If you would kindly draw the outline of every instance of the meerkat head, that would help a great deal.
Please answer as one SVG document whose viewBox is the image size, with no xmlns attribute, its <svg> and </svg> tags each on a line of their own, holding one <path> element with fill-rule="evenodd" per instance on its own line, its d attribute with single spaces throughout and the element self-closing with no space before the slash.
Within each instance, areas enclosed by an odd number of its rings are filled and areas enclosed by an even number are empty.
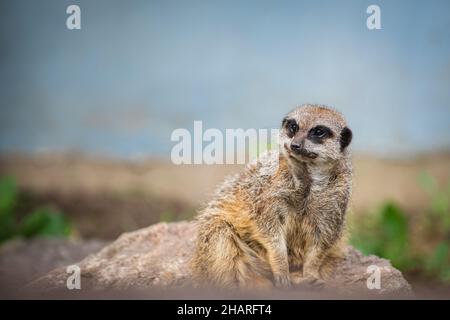
<svg viewBox="0 0 450 320">
<path fill-rule="evenodd" d="M 303 105 L 289 112 L 282 122 L 282 126 L 280 132 L 280 148 L 282 153 L 289 158 L 304 162 L 313 163 L 322 163 L 335 161 L 345 157 L 348 153 L 347 149 L 352 139 L 352 131 L 348 128 L 344 117 L 338 112 L 327 107 L 318 105 Z"/>
</svg>

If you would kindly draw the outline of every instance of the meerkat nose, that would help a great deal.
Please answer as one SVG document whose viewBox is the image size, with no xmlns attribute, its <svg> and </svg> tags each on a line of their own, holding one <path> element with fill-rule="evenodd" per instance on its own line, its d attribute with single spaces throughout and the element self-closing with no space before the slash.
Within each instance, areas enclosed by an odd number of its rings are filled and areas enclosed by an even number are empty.
<svg viewBox="0 0 450 320">
<path fill-rule="evenodd" d="M 299 143 L 293 142 L 292 141 L 290 148 L 291 146 L 291 150 L 297 153 L 298 152 L 300 151 L 302 147 L 301 146 Z"/>
</svg>

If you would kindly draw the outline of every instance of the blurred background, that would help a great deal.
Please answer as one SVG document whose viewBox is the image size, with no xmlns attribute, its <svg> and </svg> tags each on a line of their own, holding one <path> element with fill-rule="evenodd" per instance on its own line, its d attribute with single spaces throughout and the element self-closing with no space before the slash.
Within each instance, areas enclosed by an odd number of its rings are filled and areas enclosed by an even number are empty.
<svg viewBox="0 0 450 320">
<path fill-rule="evenodd" d="M 127 231 L 134 230 L 157 222 L 190 219 L 224 176 L 242 169 L 236 165 L 173 165 L 170 161 L 172 131 L 177 128 L 193 129 L 193 120 L 202 120 L 204 128 L 278 128 L 284 114 L 295 106 L 305 103 L 318 103 L 333 106 L 344 113 L 354 133 L 354 191 L 349 220 L 350 242 L 367 254 L 372 253 L 388 258 L 420 292 L 450 293 L 450 80 L 450 3 L 446 1 L 194 1 L 44 0 L 38 1 L 2 0 L 0 7 L 0 282 L 20 270 L 24 274 L 18 281 L 27 281 L 70 259 L 76 261 Z M 71 3 L 81 7 L 81 30 L 68 30 L 66 9 Z M 381 7 L 381 30 L 368 30 L 366 9 L 372 3 Z M 72 255 L 57 257 L 41 254 L 67 242 L 81 249 Z M 36 261 L 32 267 L 26 263 L 31 256 Z"/>
</svg>

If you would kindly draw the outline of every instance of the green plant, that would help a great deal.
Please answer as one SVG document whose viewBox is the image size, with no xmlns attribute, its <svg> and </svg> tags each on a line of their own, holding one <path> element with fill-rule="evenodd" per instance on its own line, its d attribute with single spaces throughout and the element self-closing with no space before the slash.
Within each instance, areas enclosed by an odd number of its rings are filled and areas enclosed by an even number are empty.
<svg viewBox="0 0 450 320">
<path fill-rule="evenodd" d="M 20 234 L 27 238 L 38 236 L 66 236 L 70 235 L 71 228 L 69 223 L 65 217 L 61 213 L 50 210 L 46 208 L 38 208 L 26 217 L 21 224 L 20 229 Z"/>
<path fill-rule="evenodd" d="M 429 208 L 422 213 L 417 222 L 422 228 L 414 229 L 410 223 L 408 216 L 398 205 L 391 201 L 385 203 L 377 210 L 368 214 L 351 216 L 350 225 L 352 232 L 350 240 L 352 244 L 366 254 L 374 254 L 389 259 L 393 265 L 403 271 L 411 271 L 443 281 L 450 281 L 450 182 L 444 189 L 440 188 L 435 178 L 423 171 L 418 178 L 419 184 L 429 196 L 430 200 Z M 417 243 L 426 245 L 421 248 L 414 247 L 412 240 L 414 236 Z"/>
<path fill-rule="evenodd" d="M 376 212 L 360 217 L 354 223 L 354 231 L 351 238 L 351 243 L 361 250 L 364 254 L 375 254 L 389 259 L 394 266 L 400 269 L 406 269 L 411 261 L 411 256 L 409 253 L 409 247 L 408 220 L 404 212 L 395 203 L 390 201 L 382 205 Z"/>
<path fill-rule="evenodd" d="M 424 171 L 419 174 L 418 179 L 419 184 L 429 197 L 430 201 L 430 207 L 428 211 L 426 216 L 428 219 L 428 226 L 434 233 L 437 228 L 440 233 L 450 233 L 450 180 L 445 188 L 440 188 L 435 178 L 425 171 Z"/>
<path fill-rule="evenodd" d="M 450 249 L 450 245 L 448 242 L 442 241 L 437 246 L 431 255 L 427 257 L 424 261 L 424 266 L 427 276 L 435 276 L 439 279 L 445 281 L 450 281 L 450 266 L 449 259 Z"/>
<path fill-rule="evenodd" d="M 14 219 L 14 213 L 13 211 L 17 201 L 17 190 L 16 185 L 14 179 L 6 177 L 0 180 L 0 243 L 12 237 L 16 234 L 17 230 L 16 225 Z"/>
<path fill-rule="evenodd" d="M 24 216 L 23 219 L 18 219 L 16 210 L 19 200 L 19 193 L 14 179 L 10 177 L 5 177 L 0 179 L 0 243 L 16 237 L 22 237 L 29 238 L 37 236 L 68 236 L 72 229 L 69 222 L 62 213 L 53 210 L 45 207 L 37 208 L 30 213 Z"/>
<path fill-rule="evenodd" d="M 424 259 L 424 268 L 427 275 L 436 277 L 441 280 L 446 281 L 450 281 L 450 180 L 445 188 L 440 188 L 435 177 L 424 171 L 418 177 L 419 184 L 428 195 L 430 200 L 430 206 L 423 216 L 425 230 L 430 240 L 435 244 L 431 254 Z"/>
</svg>

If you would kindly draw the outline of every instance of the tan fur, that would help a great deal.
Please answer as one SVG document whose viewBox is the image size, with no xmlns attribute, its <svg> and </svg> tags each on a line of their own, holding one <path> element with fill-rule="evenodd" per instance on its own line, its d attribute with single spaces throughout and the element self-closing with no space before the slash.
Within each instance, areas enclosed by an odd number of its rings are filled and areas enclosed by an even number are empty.
<svg viewBox="0 0 450 320">
<path fill-rule="evenodd" d="M 287 129 L 283 126 L 280 132 L 280 152 L 270 152 L 247 166 L 243 172 L 226 180 L 217 191 L 215 196 L 197 218 L 198 234 L 195 253 L 192 262 L 193 272 L 198 283 L 223 287 L 267 287 L 273 283 L 278 286 L 290 286 L 292 273 L 294 282 L 300 282 L 307 279 L 328 279 L 332 274 L 336 261 L 341 257 L 344 244 L 345 213 L 351 190 L 351 166 L 349 149 L 340 147 L 340 135 L 346 124 L 344 119 L 338 112 L 323 106 L 305 105 L 290 112 L 287 117 L 296 121 L 300 128 L 294 137 L 289 136 Z M 320 143 L 314 143 L 306 138 L 309 131 L 317 125 L 324 125 L 331 129 L 333 136 Z M 304 149 L 317 155 L 314 159 L 292 153 L 288 146 L 295 140 L 302 141 Z"/>
</svg>

